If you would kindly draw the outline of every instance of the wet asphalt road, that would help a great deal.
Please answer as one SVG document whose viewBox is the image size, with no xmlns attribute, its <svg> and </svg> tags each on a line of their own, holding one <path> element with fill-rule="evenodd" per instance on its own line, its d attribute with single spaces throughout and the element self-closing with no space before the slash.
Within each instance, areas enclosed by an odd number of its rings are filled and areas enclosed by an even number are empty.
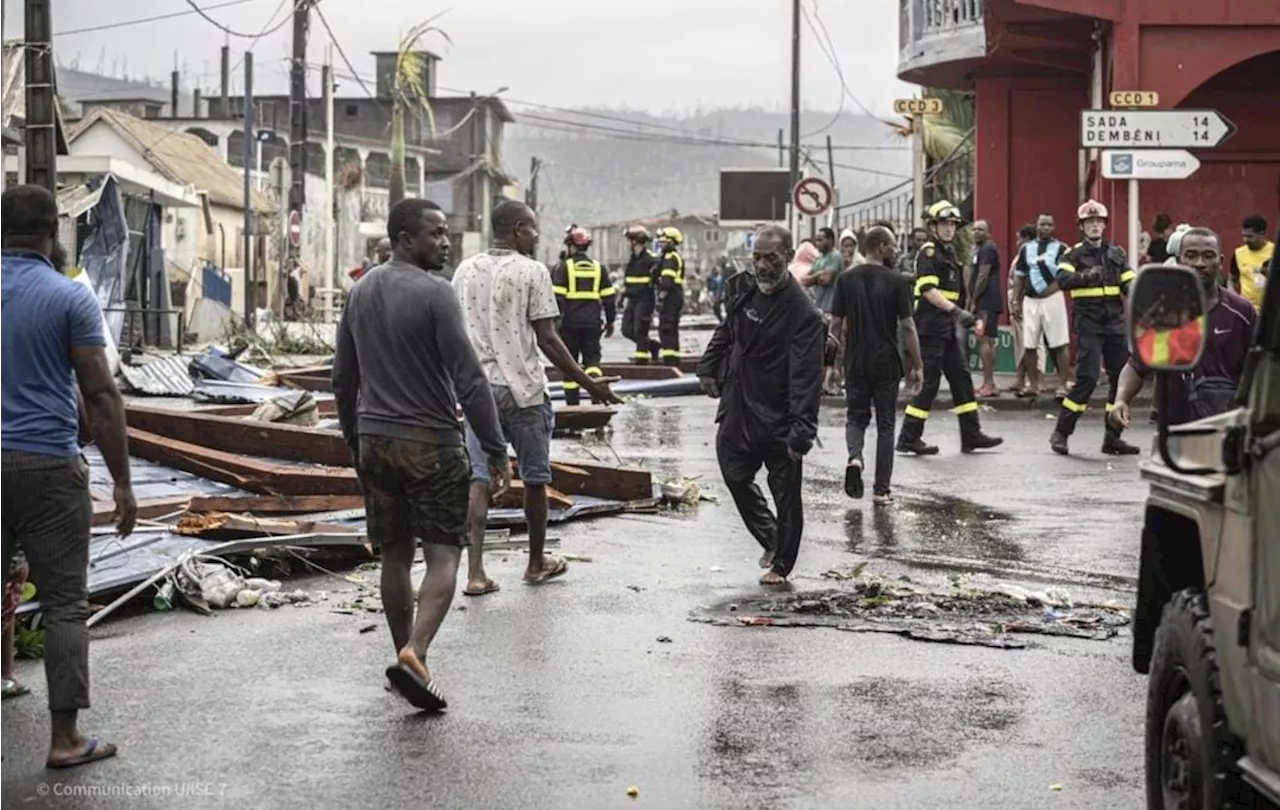
<svg viewBox="0 0 1280 810">
<path fill-rule="evenodd" d="M 1130 807 L 1141 805 L 1141 729 L 1145 682 L 1128 668 L 1128 635 L 1106 642 L 1041 638 L 1027 651 L 954 646 L 822 629 L 731 628 L 688 622 L 690 609 L 756 591 L 758 549 L 744 531 L 715 473 L 711 401 L 687 398 L 633 403 L 616 417 L 612 446 L 626 460 L 641 458 L 661 476 L 697 476 L 721 503 L 704 503 L 689 514 L 633 515 L 552 527 L 565 552 L 591 556 L 562 581 L 539 589 L 520 586 L 520 553 L 491 553 L 489 566 L 505 589 L 482 599 L 459 598 L 432 651 L 433 671 L 453 706 L 443 717 L 420 717 L 383 688 L 382 671 L 393 653 L 381 615 L 335 614 L 331 609 L 357 592 L 346 582 L 320 575 L 299 582 L 329 600 L 309 607 L 227 612 L 206 619 L 183 612 L 122 618 L 95 629 L 92 650 L 94 705 L 84 724 L 122 746 L 117 759 L 56 776 L 42 768 L 47 730 L 41 664 L 21 661 L 19 673 L 35 694 L 3 705 L 3 807 L 374 806 L 569 808 Z M 1127 603 L 1131 601 L 1143 492 L 1133 459 L 1102 458 L 1100 416 L 1085 420 L 1074 444 L 1079 455 L 1058 459 L 1047 448 L 1048 420 L 1036 413 L 984 413 L 987 429 L 1008 439 L 1001 452 L 961 457 L 954 419 L 936 419 L 925 436 L 943 447 L 937 458 L 897 460 L 897 506 L 877 512 L 842 495 L 843 412 L 829 407 L 823 414 L 822 441 L 807 465 L 807 535 L 795 577 L 797 589 L 830 587 L 821 572 L 869 560 L 871 571 L 946 587 L 949 575 L 966 573 L 976 585 L 1013 582 Z M 597 439 L 557 440 L 557 455 L 613 456 Z M 132 796 L 67 797 L 85 790 L 135 790 Z M 1148 446 L 1149 432 L 1130 437 Z"/>
</svg>

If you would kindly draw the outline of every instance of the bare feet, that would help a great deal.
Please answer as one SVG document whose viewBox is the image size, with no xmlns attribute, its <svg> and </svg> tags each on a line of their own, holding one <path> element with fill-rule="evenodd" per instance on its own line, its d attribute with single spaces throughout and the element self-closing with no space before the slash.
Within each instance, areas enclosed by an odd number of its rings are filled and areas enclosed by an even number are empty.
<svg viewBox="0 0 1280 810">
<path fill-rule="evenodd" d="M 774 551 L 765 551 L 762 555 L 759 561 L 759 567 L 762 569 L 767 569 L 772 567 L 774 559 Z"/>
<path fill-rule="evenodd" d="M 786 578 L 772 570 L 768 570 L 759 578 L 759 584 L 767 586 L 774 586 L 786 584 Z"/>
</svg>

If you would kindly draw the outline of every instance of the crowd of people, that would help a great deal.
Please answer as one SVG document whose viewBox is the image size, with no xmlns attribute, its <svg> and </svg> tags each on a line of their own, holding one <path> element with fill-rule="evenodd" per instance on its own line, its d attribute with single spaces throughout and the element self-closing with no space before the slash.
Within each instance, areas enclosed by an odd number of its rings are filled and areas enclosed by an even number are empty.
<svg viewBox="0 0 1280 810">
<path fill-rule="evenodd" d="M 1056 358 L 1064 392 L 1050 445 L 1062 454 L 1105 366 L 1110 377 L 1104 453 L 1138 452 L 1120 438 L 1148 369 L 1128 352 L 1124 301 L 1135 272 L 1121 249 L 1106 240 L 1106 207 L 1090 199 L 1076 212 L 1082 240 L 1069 247 L 1056 239 L 1048 213 L 1023 230 L 1008 298 L 1000 294 L 1001 263 L 984 222 L 974 223 L 977 249 L 965 263 L 955 247 L 962 214 L 947 200 L 929 207 L 926 228 L 910 233 L 911 260 L 903 262 L 894 226 L 878 222 L 858 233 L 822 229 L 807 247 L 814 260 L 798 273 L 792 233 L 777 225 L 756 234 L 750 269 L 722 279 L 722 317 L 695 371 L 703 391 L 718 400 L 716 450 L 723 479 L 748 531 L 761 546 L 762 585 L 784 584 L 796 564 L 804 526 L 803 461 L 816 442 L 823 393 L 843 384 L 847 407 L 845 491 L 852 498 L 864 497 L 865 435 L 874 418 L 877 430 L 873 503 L 891 504 L 894 454 L 936 455 L 922 437 L 943 376 L 948 380 L 964 453 L 988 450 L 1003 443 L 982 431 L 977 395 L 991 388 L 990 376 L 976 392 L 964 353 L 968 329 L 990 338 L 1004 303 L 1022 332 L 1026 385 L 1039 387 L 1035 358 L 1042 342 Z M 530 539 L 524 583 L 535 587 L 566 575 L 567 561 L 546 552 L 552 411 L 544 357 L 596 403 L 621 403 L 597 369 L 600 333 L 609 334 L 617 317 L 611 280 L 586 253 L 590 234 L 569 229 L 564 259 L 552 270 L 534 258 L 539 238 L 537 214 L 522 202 L 504 201 L 491 214 L 493 245 L 448 270 L 450 246 L 447 218 L 430 200 L 406 199 L 391 208 L 381 259 L 352 286 L 339 323 L 333 382 L 339 420 L 364 494 L 369 542 L 382 553 L 382 598 L 396 657 L 385 671 L 390 684 L 414 706 L 437 711 L 448 705 L 427 664 L 429 649 L 453 601 L 463 548 L 469 550 L 465 595 L 480 596 L 500 589 L 483 567 L 484 528 L 491 499 L 513 486 L 509 448 L 514 450 Z M 118 532 L 127 536 L 135 521 L 123 405 L 105 356 L 102 314 L 91 291 L 64 275 L 56 199 L 44 188 L 16 185 L 3 196 L 3 536 L 7 586 L 20 550 L 42 601 L 51 724 L 49 768 L 72 767 L 116 754 L 115 746 L 80 732 L 77 713 L 89 707 L 87 575 L 91 509 L 82 443 L 95 441 L 112 476 Z M 1206 294 L 1207 345 L 1195 371 L 1180 377 L 1166 415 L 1173 423 L 1229 408 L 1251 344 L 1274 244 L 1264 238 L 1265 220 L 1245 220 L 1243 245 L 1227 258 L 1218 235 L 1202 227 L 1181 227 L 1152 242 L 1152 252 L 1195 271 Z M 622 329 L 642 362 L 679 361 L 678 319 L 684 283 L 679 231 L 664 227 L 652 252 L 647 230 L 633 228 Z M 409 574 L 420 544 L 428 569 L 416 594 Z M 1071 325 L 1077 339 L 1074 384 L 1067 388 L 1067 354 Z M 897 436 L 897 399 L 903 383 L 910 398 Z M 753 480 L 766 467 L 774 511 Z M 653 311 L 660 312 L 659 341 L 648 338 Z M 1072 325 L 1067 322 L 1065 296 L 1072 297 Z"/>
</svg>

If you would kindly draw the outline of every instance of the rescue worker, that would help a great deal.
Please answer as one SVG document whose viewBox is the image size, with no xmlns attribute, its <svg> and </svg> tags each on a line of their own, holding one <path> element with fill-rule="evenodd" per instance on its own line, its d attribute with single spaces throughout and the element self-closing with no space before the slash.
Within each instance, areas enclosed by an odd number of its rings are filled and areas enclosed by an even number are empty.
<svg viewBox="0 0 1280 810">
<path fill-rule="evenodd" d="M 560 309 L 560 335 L 571 356 L 580 363 L 587 375 L 593 377 L 601 376 L 601 337 L 613 336 L 616 314 L 615 293 L 611 281 L 599 262 L 590 258 L 587 252 L 593 241 L 586 229 L 573 225 L 565 238 L 565 260 L 555 266 L 552 279 L 553 287 Z M 563 383 L 566 405 L 574 406 L 580 403 L 580 385 L 567 378 Z"/>
<path fill-rule="evenodd" d="M 680 366 L 681 355 L 679 325 L 684 303 L 684 260 L 677 248 L 683 243 L 683 234 L 676 227 L 666 226 L 658 230 L 659 259 L 657 276 L 655 282 L 657 287 L 656 300 L 659 317 L 659 336 L 662 362 L 667 365 Z"/>
<path fill-rule="evenodd" d="M 1097 385 L 1101 367 L 1105 367 L 1110 385 L 1106 408 L 1108 415 L 1114 408 L 1120 375 L 1129 358 L 1124 297 L 1136 272 L 1127 267 L 1127 258 L 1123 249 L 1104 240 L 1109 212 L 1100 202 L 1089 199 L 1078 208 L 1077 219 L 1084 236 L 1059 262 L 1056 282 L 1073 300 L 1073 325 L 1077 334 L 1075 384 L 1062 400 L 1056 425 L 1050 439 L 1050 446 L 1055 453 L 1066 455 L 1069 451 L 1068 442 Z M 1101 452 L 1111 455 L 1132 455 L 1140 452 L 1139 448 L 1122 440 L 1120 426 L 1108 418 Z"/>
<path fill-rule="evenodd" d="M 968 453 L 999 446 L 1004 439 L 986 435 L 981 429 L 978 405 L 964 347 L 957 336 L 957 325 L 967 328 L 975 323 L 974 315 L 959 305 L 963 288 L 963 270 L 953 245 L 956 233 L 963 220 L 958 208 L 944 199 L 929 207 L 927 214 L 932 236 L 921 247 L 917 255 L 914 281 L 915 318 L 923 363 L 923 386 L 906 408 L 903 425 L 896 446 L 897 452 L 930 455 L 938 454 L 938 447 L 924 443 L 922 435 L 943 375 L 947 379 L 953 402 L 952 412 L 959 418 L 962 452 Z"/>
<path fill-rule="evenodd" d="M 659 359 L 661 347 L 659 343 L 649 337 L 655 305 L 654 277 L 659 257 L 649 248 L 652 238 L 647 229 L 640 225 L 628 227 L 626 234 L 631 254 L 627 263 L 624 278 L 624 307 L 622 323 L 622 335 L 635 344 L 632 361 L 637 364 L 648 364 Z"/>
</svg>

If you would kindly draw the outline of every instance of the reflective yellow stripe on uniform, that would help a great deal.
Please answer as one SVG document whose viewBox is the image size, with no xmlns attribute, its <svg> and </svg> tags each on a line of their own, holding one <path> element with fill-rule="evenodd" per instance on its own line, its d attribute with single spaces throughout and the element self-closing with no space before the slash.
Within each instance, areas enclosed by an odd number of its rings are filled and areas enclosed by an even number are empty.
<svg viewBox="0 0 1280 810">
<path fill-rule="evenodd" d="M 952 413 L 958 416 L 969 413 L 973 413 L 979 411 L 978 404 L 975 400 L 971 402 L 965 403 L 952 408 Z"/>
<path fill-rule="evenodd" d="M 1153 336 L 1153 340 L 1151 350 L 1151 359 L 1150 363 L 1157 366 L 1167 364 L 1169 360 L 1169 333 L 1157 331 Z"/>
<path fill-rule="evenodd" d="M 603 287 L 599 290 L 599 297 L 609 297 L 615 295 L 615 290 L 610 282 L 607 286 Z"/>
<path fill-rule="evenodd" d="M 565 297 L 570 300 L 599 300 L 602 294 L 601 285 L 602 270 L 598 262 L 576 262 L 571 260 L 566 262 L 567 280 L 567 287 L 564 293 Z M 580 289 L 578 282 L 583 280 L 588 281 L 590 285 L 588 289 Z M 613 295 L 611 286 L 607 294 Z"/>
<path fill-rule="evenodd" d="M 629 276 L 624 278 L 625 283 L 630 286 L 633 285 L 646 285 L 650 284 L 652 280 L 650 276 Z"/>
<path fill-rule="evenodd" d="M 1077 272 L 1074 265 L 1065 261 L 1063 261 L 1058 264 L 1057 269 L 1059 271 L 1071 273 Z"/>
<path fill-rule="evenodd" d="M 1120 283 L 1127 283 L 1132 281 L 1136 275 L 1135 271 L 1127 269 L 1121 273 L 1119 279 Z"/>
<path fill-rule="evenodd" d="M 661 349 L 661 357 L 667 358 L 668 357 L 680 358 L 681 354 L 680 350 L 674 349 Z"/>
<path fill-rule="evenodd" d="M 636 350 L 633 354 L 633 358 L 640 359 L 651 359 L 651 354 L 649 351 L 641 350 Z"/>
<path fill-rule="evenodd" d="M 916 280 L 914 292 L 916 297 L 922 296 L 922 287 L 926 285 L 932 285 L 936 287 L 940 284 L 940 278 L 936 275 L 928 275 L 924 276 L 919 276 Z"/>
<path fill-rule="evenodd" d="M 664 259 L 668 257 L 673 257 L 677 265 L 675 268 L 664 268 L 661 272 L 661 277 L 670 278 L 676 286 L 684 287 L 684 277 L 683 273 L 684 265 L 682 257 L 673 251 L 664 255 Z"/>
<path fill-rule="evenodd" d="M 1107 402 L 1105 406 L 1105 412 L 1109 414 L 1110 413 L 1115 410 L 1115 404 L 1111 402 Z"/>
<path fill-rule="evenodd" d="M 584 369 L 585 373 L 589 376 L 596 377 L 602 376 L 603 373 L 601 368 L 597 366 L 591 366 Z"/>
<path fill-rule="evenodd" d="M 553 290 L 554 294 L 559 295 L 567 295 L 568 290 L 565 286 L 553 286 Z"/>
<path fill-rule="evenodd" d="M 1093 287 L 1075 288 L 1070 291 L 1072 299 L 1079 298 L 1118 297 L 1122 295 L 1121 287 L 1116 286 L 1105 286 L 1101 287 Z"/>
<path fill-rule="evenodd" d="M 571 380 L 565 380 L 563 384 L 563 390 L 576 390 L 580 388 L 579 384 Z"/>
<path fill-rule="evenodd" d="M 1063 407 L 1076 413 L 1084 413 L 1087 409 L 1087 405 L 1078 403 L 1064 397 L 1062 401 Z"/>
<path fill-rule="evenodd" d="M 906 416 L 924 420 L 928 420 L 930 411 L 918 408 L 912 405 L 907 405 L 904 412 Z"/>
</svg>

